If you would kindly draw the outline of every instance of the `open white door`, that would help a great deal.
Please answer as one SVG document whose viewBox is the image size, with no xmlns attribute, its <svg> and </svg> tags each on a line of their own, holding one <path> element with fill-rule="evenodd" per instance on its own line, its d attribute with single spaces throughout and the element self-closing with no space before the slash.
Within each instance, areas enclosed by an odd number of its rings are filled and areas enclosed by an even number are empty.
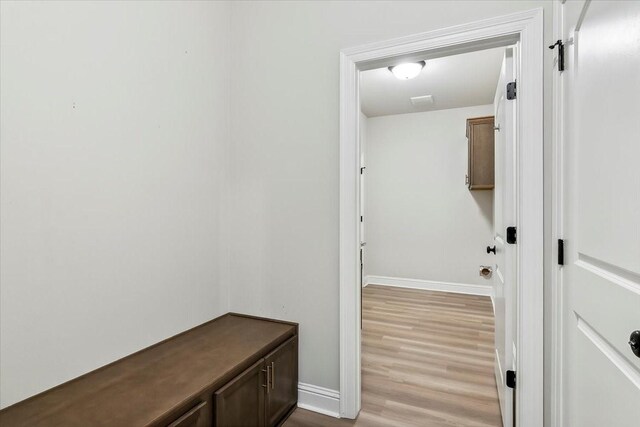
<svg viewBox="0 0 640 427">
<path fill-rule="evenodd" d="M 640 151 L 640 1 L 569 1 L 562 6 L 563 39 L 565 43 L 565 71 L 561 74 L 563 114 L 562 129 L 562 169 L 563 173 L 562 210 L 565 263 L 561 270 L 563 335 L 561 340 L 562 370 L 562 419 L 559 424 L 568 427 L 637 427 L 640 423 L 640 348 L 634 353 L 630 334 L 640 328 Z"/>
<path fill-rule="evenodd" d="M 495 276 L 495 294 L 494 298 L 495 312 L 496 379 L 504 427 L 514 426 L 514 390 L 507 386 L 506 371 L 516 371 L 516 349 L 515 336 L 517 317 L 516 307 L 517 299 L 516 251 L 514 245 L 507 242 L 507 227 L 516 226 L 516 165 L 515 128 L 516 100 L 507 98 L 507 83 L 515 81 L 514 56 L 516 52 L 515 47 L 506 49 L 494 100 L 495 122 L 495 175 L 494 198 L 494 237 L 496 261 L 494 266 Z"/>
</svg>

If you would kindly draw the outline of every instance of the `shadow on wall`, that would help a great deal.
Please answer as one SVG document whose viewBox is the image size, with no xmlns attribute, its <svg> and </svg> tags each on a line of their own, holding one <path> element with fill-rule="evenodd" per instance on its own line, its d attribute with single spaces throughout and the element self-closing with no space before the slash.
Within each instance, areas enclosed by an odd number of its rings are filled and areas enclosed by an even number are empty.
<svg viewBox="0 0 640 427">
<path fill-rule="evenodd" d="M 493 228 L 493 200 L 494 190 L 483 190 L 481 191 L 470 191 L 471 195 L 474 200 L 483 219 L 492 230 Z"/>
</svg>

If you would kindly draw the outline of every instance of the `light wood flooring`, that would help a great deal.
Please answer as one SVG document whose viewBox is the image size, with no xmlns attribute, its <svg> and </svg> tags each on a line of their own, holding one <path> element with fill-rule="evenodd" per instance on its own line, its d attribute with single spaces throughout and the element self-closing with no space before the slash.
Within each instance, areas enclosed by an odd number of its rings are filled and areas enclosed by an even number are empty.
<svg viewBox="0 0 640 427">
<path fill-rule="evenodd" d="M 283 427 L 316 427 L 347 426 L 370 427 L 388 426 L 453 427 L 500 427 L 501 419 L 494 373 L 494 322 L 491 300 L 487 297 L 369 285 L 363 291 L 362 372 L 362 410 L 356 420 L 337 419 L 297 408 Z"/>
</svg>

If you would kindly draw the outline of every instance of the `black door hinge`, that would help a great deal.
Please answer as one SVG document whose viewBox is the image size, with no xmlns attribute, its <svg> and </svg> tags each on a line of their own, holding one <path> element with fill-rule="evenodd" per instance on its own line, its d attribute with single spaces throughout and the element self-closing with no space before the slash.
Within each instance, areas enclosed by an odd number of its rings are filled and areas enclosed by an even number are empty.
<svg viewBox="0 0 640 427">
<path fill-rule="evenodd" d="M 553 50 L 557 45 L 558 49 L 558 71 L 562 72 L 565 68 L 564 67 L 564 45 L 562 41 L 558 40 L 553 44 L 548 47 Z"/>
<path fill-rule="evenodd" d="M 562 239 L 558 239 L 558 264 L 560 265 L 564 265 L 564 240 Z"/>
<path fill-rule="evenodd" d="M 516 372 L 511 370 L 507 370 L 506 373 L 506 386 L 510 388 L 515 389 L 516 387 Z"/>
<path fill-rule="evenodd" d="M 511 100 L 516 99 L 516 80 L 512 82 L 508 83 L 506 87 L 506 92 L 507 100 Z"/>
<path fill-rule="evenodd" d="M 360 174 L 364 174 L 363 173 L 366 168 L 367 167 L 361 167 L 360 170 Z"/>
<path fill-rule="evenodd" d="M 516 244 L 517 242 L 517 228 L 514 226 L 509 226 L 511 227 L 507 227 L 506 233 L 506 237 L 507 243 L 512 244 Z"/>
<path fill-rule="evenodd" d="M 360 216 L 360 222 L 363 222 L 363 216 Z"/>
</svg>

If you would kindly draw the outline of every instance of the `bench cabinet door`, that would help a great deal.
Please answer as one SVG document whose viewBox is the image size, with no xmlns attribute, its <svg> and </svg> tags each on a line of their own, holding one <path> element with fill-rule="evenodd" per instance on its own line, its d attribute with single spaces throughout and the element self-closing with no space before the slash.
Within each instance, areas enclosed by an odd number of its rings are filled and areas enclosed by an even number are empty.
<svg viewBox="0 0 640 427">
<path fill-rule="evenodd" d="M 264 371 L 264 358 L 256 363 L 214 393 L 215 409 L 215 427 L 263 427 L 265 423 L 265 388 L 266 378 Z"/>
<path fill-rule="evenodd" d="M 168 427 L 207 427 L 211 426 L 211 404 L 205 400 L 195 405 L 177 419 L 166 426 Z"/>
<path fill-rule="evenodd" d="M 269 378 L 266 399 L 266 418 L 268 426 L 275 426 L 296 406 L 297 400 L 298 376 L 298 343 L 297 336 L 294 336 L 280 346 L 271 353 L 265 357 L 265 363 Z"/>
</svg>

